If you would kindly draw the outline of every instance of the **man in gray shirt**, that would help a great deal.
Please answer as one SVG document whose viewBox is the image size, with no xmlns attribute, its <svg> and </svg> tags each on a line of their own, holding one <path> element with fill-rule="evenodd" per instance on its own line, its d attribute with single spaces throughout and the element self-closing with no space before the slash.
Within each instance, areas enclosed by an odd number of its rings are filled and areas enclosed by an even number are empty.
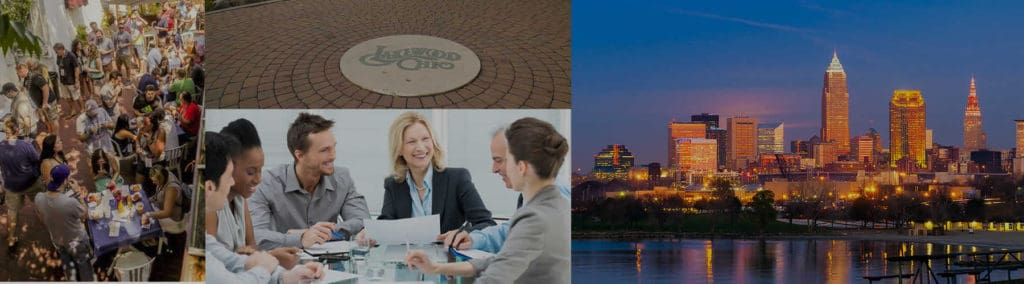
<svg viewBox="0 0 1024 284">
<path fill-rule="evenodd" d="M 110 39 L 105 37 L 103 32 L 99 32 L 101 33 L 97 33 L 96 45 L 101 55 L 101 61 L 107 73 L 114 70 L 113 61 L 115 49 L 115 45 Z"/>
<path fill-rule="evenodd" d="M 251 212 L 255 237 L 260 250 L 268 250 L 279 247 L 307 247 L 334 239 L 332 231 L 351 236 L 363 229 L 363 220 L 370 217 L 364 197 L 355 190 L 348 169 L 334 166 L 336 141 L 331 129 L 333 122 L 317 115 L 301 113 L 287 131 L 287 145 L 296 163 L 282 165 L 268 170 L 257 190 L 248 201 Z"/>
<path fill-rule="evenodd" d="M 133 66 L 132 50 L 134 46 L 132 36 L 126 25 L 118 25 L 118 32 L 115 37 L 117 50 L 116 64 L 118 69 L 122 74 L 126 74 L 126 78 L 133 78 L 132 72 Z"/>
<path fill-rule="evenodd" d="M 69 271 L 68 275 L 77 275 L 77 281 L 94 281 L 93 268 L 91 264 L 92 252 L 90 245 L 90 240 L 83 223 L 86 216 L 86 208 L 81 198 L 77 198 L 75 190 L 80 190 L 71 186 L 68 179 L 71 169 L 65 165 L 59 165 L 50 170 L 51 180 L 46 186 L 47 192 L 37 194 L 34 200 L 37 207 L 37 211 L 52 238 L 52 242 L 57 246 L 64 266 Z M 69 264 L 75 264 L 73 270 Z"/>
</svg>

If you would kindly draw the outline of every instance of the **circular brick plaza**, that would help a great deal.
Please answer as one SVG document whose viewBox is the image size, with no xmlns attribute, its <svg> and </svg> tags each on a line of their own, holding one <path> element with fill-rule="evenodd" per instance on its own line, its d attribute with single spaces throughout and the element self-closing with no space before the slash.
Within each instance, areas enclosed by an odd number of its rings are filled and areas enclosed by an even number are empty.
<svg viewBox="0 0 1024 284">
<path fill-rule="evenodd" d="M 208 72 L 206 102 L 207 108 L 570 108 L 570 1 L 365 1 L 287 0 L 208 13 L 206 67 Z M 343 54 L 357 44 L 376 38 L 404 34 L 416 34 L 442 38 L 463 44 L 479 57 L 481 71 L 472 81 L 456 89 L 438 94 L 410 97 L 379 94 L 354 84 L 343 75 L 339 63 Z"/>
</svg>

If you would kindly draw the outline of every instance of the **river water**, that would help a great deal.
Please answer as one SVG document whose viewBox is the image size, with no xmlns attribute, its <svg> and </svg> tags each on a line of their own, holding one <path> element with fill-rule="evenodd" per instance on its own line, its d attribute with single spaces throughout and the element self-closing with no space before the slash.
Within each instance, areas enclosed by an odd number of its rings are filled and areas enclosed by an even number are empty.
<svg viewBox="0 0 1024 284">
<path fill-rule="evenodd" d="M 849 240 L 797 239 L 759 241 L 753 240 L 720 239 L 715 240 L 687 239 L 637 241 L 572 240 L 572 283 L 796 283 L 800 284 L 821 283 L 868 283 L 862 276 L 898 274 L 898 263 L 884 261 L 886 257 L 905 255 L 942 254 L 965 252 L 982 252 L 995 249 L 987 247 L 947 245 L 925 243 Z M 932 262 L 932 268 L 937 272 L 946 271 L 946 261 L 937 260 Z M 1004 280 L 1008 277 L 1006 271 L 993 272 L 992 280 Z M 960 276 L 957 283 L 974 283 L 973 276 Z M 904 262 L 903 271 L 908 272 L 919 267 Z M 1022 279 L 1024 273 L 1019 270 L 1012 274 L 1013 279 Z M 894 279 L 880 283 L 897 283 Z M 940 279 L 939 283 L 946 283 L 946 279 Z"/>
</svg>

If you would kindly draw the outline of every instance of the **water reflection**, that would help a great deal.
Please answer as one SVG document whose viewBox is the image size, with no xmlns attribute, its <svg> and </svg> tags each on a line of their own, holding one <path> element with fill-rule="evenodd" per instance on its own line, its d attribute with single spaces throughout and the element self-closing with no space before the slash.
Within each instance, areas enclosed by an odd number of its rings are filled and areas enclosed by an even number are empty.
<svg viewBox="0 0 1024 284">
<path fill-rule="evenodd" d="M 972 246 L 959 246 L 873 241 L 825 240 L 696 240 L 643 241 L 637 242 L 619 241 L 573 240 L 573 280 L 577 283 L 588 283 L 592 282 L 609 283 L 633 282 L 638 283 L 867 283 L 862 276 L 895 274 L 899 271 L 910 272 L 917 268 L 916 264 L 904 263 L 901 268 L 895 263 L 886 262 L 885 258 L 891 256 L 906 256 L 930 254 L 991 251 L 991 249 Z M 932 264 L 933 270 L 942 271 L 954 261 L 936 259 Z M 958 283 L 973 283 L 973 277 L 963 276 L 958 279 Z M 1006 272 L 993 273 L 993 280 L 1006 279 Z M 1024 272 L 1016 271 L 1011 275 L 1018 279 L 1024 276 Z"/>
</svg>

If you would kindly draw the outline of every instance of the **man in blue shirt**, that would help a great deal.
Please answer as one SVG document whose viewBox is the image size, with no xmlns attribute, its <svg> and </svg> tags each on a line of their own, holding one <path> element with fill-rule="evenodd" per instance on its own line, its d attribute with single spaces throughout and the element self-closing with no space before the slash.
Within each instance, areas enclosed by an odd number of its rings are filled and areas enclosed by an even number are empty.
<svg viewBox="0 0 1024 284">
<path fill-rule="evenodd" d="M 497 253 L 501 248 L 506 238 L 509 227 L 508 221 L 497 225 L 488 227 L 480 230 L 468 232 L 457 230 L 453 230 L 439 236 L 439 241 L 443 240 L 446 248 L 452 246 L 459 250 L 471 249 L 475 249 L 492 253 Z M 490 147 L 492 160 L 492 172 L 501 176 L 506 188 L 511 189 L 512 185 L 505 171 L 505 155 L 507 152 L 507 142 L 504 135 L 505 129 L 500 127 L 492 135 L 492 139 Z M 570 189 L 564 185 L 556 184 L 561 194 L 566 200 L 570 200 Z M 517 208 L 522 207 L 522 196 L 520 196 L 517 204 Z"/>
<path fill-rule="evenodd" d="M 17 241 L 17 229 L 18 214 L 23 204 L 24 196 L 40 191 L 42 187 L 39 182 L 39 155 L 34 146 L 28 142 L 18 139 L 18 130 L 14 121 L 10 119 L 5 119 L 3 124 L 7 139 L 0 142 L 0 172 L 2 176 L 3 185 L 8 211 L 8 247 L 13 247 Z"/>
</svg>

